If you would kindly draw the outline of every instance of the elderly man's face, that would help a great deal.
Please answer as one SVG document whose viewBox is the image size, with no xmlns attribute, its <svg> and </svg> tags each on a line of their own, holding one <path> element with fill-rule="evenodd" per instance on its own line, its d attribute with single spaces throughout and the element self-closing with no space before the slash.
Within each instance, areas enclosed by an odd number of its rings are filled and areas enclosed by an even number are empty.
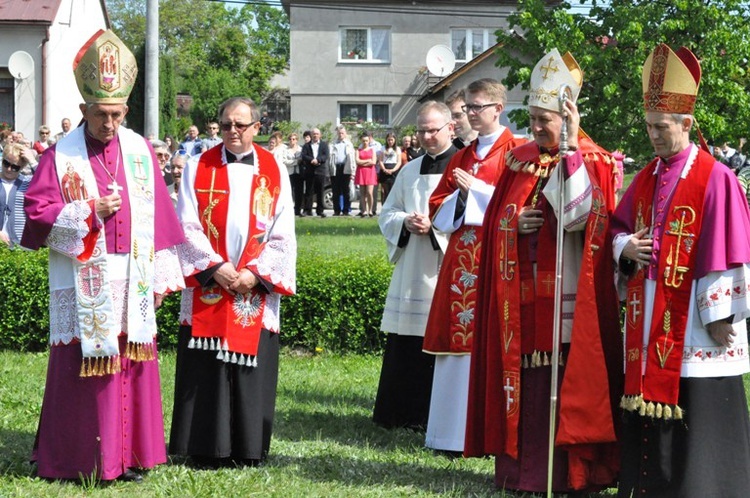
<svg viewBox="0 0 750 498">
<path fill-rule="evenodd" d="M 321 137 L 321 133 L 319 130 L 315 129 L 313 129 L 311 135 L 312 133 L 312 141 L 315 142 L 319 142 Z"/>
<path fill-rule="evenodd" d="M 221 119 L 222 138 L 225 146 L 228 150 L 236 154 L 243 153 L 249 151 L 252 147 L 254 137 L 258 134 L 260 126 L 259 121 L 253 121 L 252 114 L 252 109 L 247 105 L 243 103 L 239 103 L 233 107 L 225 109 Z"/>
<path fill-rule="evenodd" d="M 188 137 L 192 140 L 193 140 L 198 137 L 199 132 L 196 126 L 191 126 L 188 131 Z"/>
<path fill-rule="evenodd" d="M 81 104 L 80 108 L 87 123 L 87 129 L 89 134 L 96 139 L 106 144 L 113 139 L 116 134 L 128 111 L 128 106 L 124 104 Z"/>
<path fill-rule="evenodd" d="M 62 120 L 61 125 L 62 129 L 64 133 L 68 133 L 71 127 L 71 123 L 69 119 L 66 118 Z"/>
<path fill-rule="evenodd" d="M 560 113 L 555 112 L 535 106 L 529 106 L 529 112 L 530 126 L 535 142 L 541 147 L 551 149 L 558 146 L 560 140 L 562 125 L 562 117 Z"/>
</svg>

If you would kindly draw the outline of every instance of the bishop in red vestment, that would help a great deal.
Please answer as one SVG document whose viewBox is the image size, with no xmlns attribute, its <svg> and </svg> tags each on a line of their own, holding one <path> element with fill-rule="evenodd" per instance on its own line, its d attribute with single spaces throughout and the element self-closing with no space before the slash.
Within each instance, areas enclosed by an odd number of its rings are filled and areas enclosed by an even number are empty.
<svg viewBox="0 0 750 498">
<path fill-rule="evenodd" d="M 485 246 L 480 263 L 476 329 L 472 356 L 466 448 L 466 456 L 497 455 L 495 484 L 500 488 L 543 493 L 547 488 L 552 336 L 554 320 L 555 271 L 557 222 L 564 222 L 562 334 L 559 421 L 554 453 L 553 490 L 557 492 L 594 489 L 612 484 L 617 477 L 616 426 L 613 415 L 619 391 L 616 387 L 620 363 L 618 310 L 606 235 L 607 221 L 614 207 L 614 159 L 579 131 L 579 114 L 575 103 L 583 75 L 570 53 L 562 57 L 555 48 L 538 63 L 532 74 L 529 114 L 534 140 L 511 151 L 489 207 L 484 226 Z M 569 120 L 570 149 L 562 159 L 559 145 L 563 120 L 556 91 L 565 83 L 573 90 L 564 107 Z M 561 191 L 561 167 L 564 213 L 560 218 L 555 211 Z"/>
</svg>

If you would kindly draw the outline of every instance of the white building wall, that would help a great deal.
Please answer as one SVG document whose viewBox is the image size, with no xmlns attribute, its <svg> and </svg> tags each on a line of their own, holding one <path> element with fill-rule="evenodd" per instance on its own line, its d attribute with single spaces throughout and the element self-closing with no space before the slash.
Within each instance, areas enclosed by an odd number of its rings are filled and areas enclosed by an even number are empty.
<svg viewBox="0 0 750 498">
<path fill-rule="evenodd" d="M 448 8 L 455 12 L 455 6 L 441 7 L 437 5 L 426 8 L 423 14 L 407 14 L 392 12 L 386 5 L 381 12 L 370 12 L 308 8 L 292 5 L 290 10 L 291 44 L 290 71 L 291 119 L 304 124 L 336 123 L 338 118 L 338 103 L 345 102 L 390 103 L 391 125 L 396 126 L 413 123 L 416 115 L 417 100 L 426 90 L 426 78 L 420 75 L 420 69 L 424 68 L 428 49 L 436 44 L 451 45 L 451 28 L 489 28 L 493 31 L 507 24 L 508 6 L 482 7 L 482 11 L 495 10 L 499 15 L 491 17 L 471 14 L 468 8 L 463 16 L 447 15 L 439 11 Z M 340 27 L 389 27 L 391 31 L 391 63 L 343 62 L 338 61 L 339 31 Z"/>
</svg>

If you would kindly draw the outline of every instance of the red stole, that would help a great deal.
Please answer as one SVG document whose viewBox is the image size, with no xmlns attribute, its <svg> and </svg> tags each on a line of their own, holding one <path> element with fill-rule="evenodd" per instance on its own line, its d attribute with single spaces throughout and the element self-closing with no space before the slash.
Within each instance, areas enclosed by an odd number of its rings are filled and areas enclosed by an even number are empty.
<svg viewBox="0 0 750 498">
<path fill-rule="evenodd" d="M 192 334 L 193 338 L 219 338 L 216 348 L 233 353 L 255 356 L 257 352 L 267 293 L 258 285 L 245 294 L 232 296 L 217 284 L 204 288 L 195 288 L 193 301 Z M 201 223 L 212 248 L 226 261 L 230 260 L 226 250 L 226 237 L 230 190 L 227 164 L 222 163 L 222 147 L 213 147 L 200 157 L 196 173 L 195 189 Z M 273 216 L 281 190 L 281 180 L 276 162 L 262 160 L 255 146 L 256 164 L 242 167 L 253 168 L 259 173 L 253 175 L 251 202 L 247 208 L 250 212 L 247 242 L 236 266 L 238 271 L 259 255 L 265 245 L 262 241 L 267 228 L 266 219 Z"/>
<path fill-rule="evenodd" d="M 426 329 L 423 349 L 428 352 L 438 354 L 467 354 L 471 352 L 474 326 L 478 272 L 483 230 L 481 226 L 470 226 L 464 224 L 451 235 L 440 272 Z M 439 184 L 430 199 L 430 215 L 433 216 L 445 197 L 457 189 L 452 171 L 457 168 L 470 172 L 489 185 L 495 185 L 504 167 L 504 155 L 516 142 L 507 128 L 494 144 L 483 160 L 476 156 L 477 139 L 471 146 L 461 150 L 454 155 L 445 171 Z"/>
<path fill-rule="evenodd" d="M 657 277 L 648 345 L 645 375 L 642 375 L 642 366 L 644 290 L 645 271 L 642 267 L 628 283 L 626 309 L 626 356 L 625 395 L 621 406 L 628 410 L 639 410 L 641 414 L 664 419 L 681 418 L 681 410 L 677 405 L 685 334 L 697 252 L 702 222 L 702 211 L 707 184 L 715 162 L 711 155 L 700 150 L 686 178 L 678 181 L 665 220 L 657 266 Z M 633 180 L 635 192 L 633 206 L 636 231 L 649 226 L 652 219 L 652 207 L 657 177 L 654 173 L 659 160 L 655 159 Z"/>
</svg>

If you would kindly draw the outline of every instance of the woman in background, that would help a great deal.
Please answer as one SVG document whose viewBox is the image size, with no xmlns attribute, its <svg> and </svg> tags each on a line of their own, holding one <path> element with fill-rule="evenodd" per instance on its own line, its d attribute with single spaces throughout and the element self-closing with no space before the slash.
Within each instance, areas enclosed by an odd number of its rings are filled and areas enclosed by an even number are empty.
<svg viewBox="0 0 750 498">
<path fill-rule="evenodd" d="M 355 175 L 355 185 L 359 186 L 360 192 L 360 217 L 370 217 L 372 212 L 374 212 L 374 188 L 378 183 L 376 168 L 377 159 L 374 149 L 370 146 L 371 138 L 368 133 L 364 132 L 360 135 L 361 144 L 360 148 L 356 150 L 356 161 L 357 167 Z"/>
<path fill-rule="evenodd" d="M 393 133 L 387 133 L 385 140 L 385 144 L 380 154 L 380 170 L 378 176 L 378 180 L 382 190 L 382 202 L 384 203 L 395 181 L 396 175 L 402 165 L 401 150 L 397 145 L 396 138 Z"/>
</svg>

